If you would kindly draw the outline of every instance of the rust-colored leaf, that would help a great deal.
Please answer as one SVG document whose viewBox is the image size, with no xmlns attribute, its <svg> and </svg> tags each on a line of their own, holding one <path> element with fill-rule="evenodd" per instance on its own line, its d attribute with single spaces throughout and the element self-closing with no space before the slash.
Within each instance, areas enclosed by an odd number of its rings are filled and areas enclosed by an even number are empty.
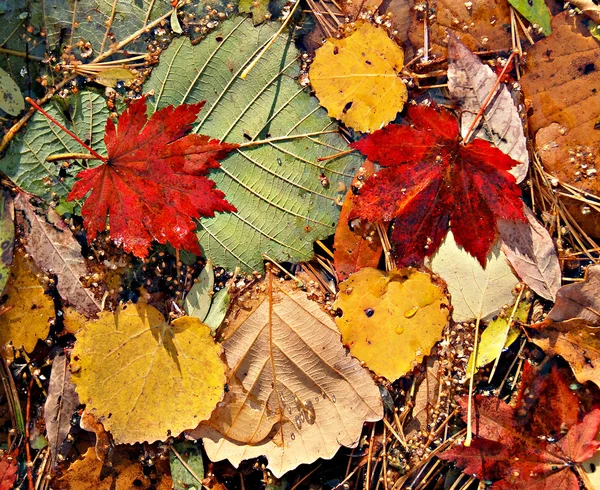
<svg viewBox="0 0 600 490">
<path fill-rule="evenodd" d="M 366 160 L 355 176 L 350 188 L 347 192 L 341 211 L 334 239 L 334 264 L 338 281 L 345 281 L 348 276 L 364 267 L 377 267 L 382 253 L 382 245 L 378 235 L 373 225 L 358 221 L 349 224 L 349 216 L 352 211 L 356 195 L 354 189 L 359 188 L 362 180 L 371 176 L 375 170 L 372 161 Z"/>
</svg>

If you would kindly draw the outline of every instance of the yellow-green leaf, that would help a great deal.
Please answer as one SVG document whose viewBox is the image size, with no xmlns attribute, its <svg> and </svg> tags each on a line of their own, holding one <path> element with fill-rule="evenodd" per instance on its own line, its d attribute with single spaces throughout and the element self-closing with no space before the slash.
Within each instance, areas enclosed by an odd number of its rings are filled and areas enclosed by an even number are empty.
<svg viewBox="0 0 600 490">
<path fill-rule="evenodd" d="M 440 337 L 449 315 L 448 300 L 443 287 L 433 282 L 429 274 L 413 270 L 392 271 L 387 273 L 371 268 L 364 268 L 341 283 L 337 301 L 334 306 L 342 311 L 342 316 L 337 319 L 337 324 L 342 334 L 343 342 L 349 346 L 352 355 L 365 362 L 368 367 L 376 373 L 392 381 L 404 375 L 426 356 Z"/>
<path fill-rule="evenodd" d="M 25 108 L 24 99 L 18 86 L 6 71 L 0 68 L 0 109 L 13 116 L 16 116 Z"/>
<path fill-rule="evenodd" d="M 341 39 L 330 39 L 317 51 L 309 73 L 311 83 L 322 106 L 328 110 L 329 115 L 338 119 L 348 126 L 356 130 L 365 132 L 378 130 L 396 117 L 397 113 L 401 111 L 407 99 L 407 89 L 400 76 L 404 60 L 404 52 L 387 34 L 383 28 L 362 22 L 348 37 Z"/>
<path fill-rule="evenodd" d="M 519 337 L 520 330 L 513 325 L 509 326 L 510 314 L 505 314 L 490 322 L 487 327 L 481 335 L 477 351 L 477 357 L 476 370 L 494 361 L 499 357 L 503 350 L 511 346 L 514 341 Z M 522 322 L 526 322 L 531 304 L 527 301 L 521 301 L 513 318 Z M 467 370 L 467 376 L 469 376 L 472 370 L 473 358 L 473 353 L 471 353 Z"/>
<path fill-rule="evenodd" d="M 112 434 L 116 443 L 152 442 L 180 434 L 184 430 L 193 428 L 201 421 L 207 419 L 222 396 L 225 382 L 225 367 L 220 358 L 221 346 L 213 342 L 209 328 L 196 318 L 182 317 L 167 325 L 160 311 L 143 303 L 129 304 L 119 308 L 116 313 L 102 312 L 98 321 L 86 323 L 79 333 L 73 352 L 73 379 L 82 403 L 86 403 L 86 410 L 96 416 Z"/>
</svg>

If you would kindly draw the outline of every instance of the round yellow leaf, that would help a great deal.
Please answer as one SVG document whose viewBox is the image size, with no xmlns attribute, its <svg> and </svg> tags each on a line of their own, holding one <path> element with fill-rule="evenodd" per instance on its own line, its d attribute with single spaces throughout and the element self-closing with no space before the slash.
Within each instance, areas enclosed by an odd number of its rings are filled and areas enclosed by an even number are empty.
<svg viewBox="0 0 600 490">
<path fill-rule="evenodd" d="M 3 293 L 9 297 L 3 306 L 11 308 L 0 317 L 0 345 L 4 346 L 10 341 L 15 348 L 23 347 L 26 352 L 30 352 L 34 349 L 38 339 L 45 339 L 49 332 L 49 321 L 56 314 L 52 298 L 44 293 L 44 288 L 36 276 L 39 272 L 31 260 L 26 259 L 23 252 L 17 251 L 14 257 L 9 280 Z"/>
<path fill-rule="evenodd" d="M 185 430 L 195 428 L 200 421 L 207 419 L 222 397 L 225 383 L 225 366 L 220 358 L 221 346 L 215 343 L 210 334 L 210 329 L 196 318 L 182 317 L 167 325 L 160 311 L 143 303 L 124 305 L 116 313 L 102 312 L 98 320 L 87 322 L 79 333 L 72 355 L 73 380 L 82 403 L 86 403 L 86 410 L 97 417 L 118 443 L 154 442 L 178 435 Z"/>
<path fill-rule="evenodd" d="M 375 373 L 392 381 L 404 375 L 409 371 L 427 355 L 436 342 L 440 340 L 442 330 L 447 323 L 449 314 L 448 299 L 443 288 L 434 283 L 429 274 L 409 269 L 387 273 L 371 268 L 364 268 L 341 283 L 337 301 L 334 306 L 342 311 L 342 316 L 337 319 L 337 325 L 341 332 L 344 343 L 349 346 L 352 355 L 365 363 Z"/>
<path fill-rule="evenodd" d="M 387 35 L 384 29 L 362 22 L 348 37 L 341 39 L 328 39 L 326 43 L 317 50 L 309 72 L 310 81 L 322 106 L 326 108 L 330 116 L 340 120 L 349 127 L 359 131 L 367 132 L 378 130 L 396 117 L 397 113 L 401 111 L 407 99 L 407 89 L 399 74 L 403 66 L 404 56 L 402 49 Z"/>
</svg>

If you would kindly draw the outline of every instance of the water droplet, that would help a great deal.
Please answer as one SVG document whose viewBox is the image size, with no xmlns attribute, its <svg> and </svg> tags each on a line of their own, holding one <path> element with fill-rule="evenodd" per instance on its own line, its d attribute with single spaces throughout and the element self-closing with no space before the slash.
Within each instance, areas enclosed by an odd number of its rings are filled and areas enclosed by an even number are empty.
<svg viewBox="0 0 600 490">
<path fill-rule="evenodd" d="M 589 215 L 591 212 L 591 210 L 590 206 L 585 205 L 581 207 L 581 213 L 584 215 Z"/>
<path fill-rule="evenodd" d="M 336 396 L 334 395 L 332 395 L 331 399 L 333 403 L 336 403 Z"/>
<path fill-rule="evenodd" d="M 422 352 L 421 350 L 417 350 L 415 353 L 415 356 L 418 357 L 422 356 Z"/>
<path fill-rule="evenodd" d="M 292 412 L 292 408 L 291 406 L 287 406 L 288 414 L 290 414 L 291 416 Z"/>
<path fill-rule="evenodd" d="M 296 416 L 295 420 L 297 428 L 300 429 L 302 428 L 302 421 L 300 417 L 301 416 Z"/>
<path fill-rule="evenodd" d="M 366 308 L 364 311 L 365 315 L 370 318 L 371 317 L 374 315 L 374 310 L 371 308 Z"/>
<path fill-rule="evenodd" d="M 306 418 L 307 423 L 311 425 L 314 424 L 316 418 L 315 411 L 313 405 L 311 401 L 307 401 L 304 406 L 304 414 Z M 318 401 L 318 398 L 315 400 Z"/>
<path fill-rule="evenodd" d="M 419 308 L 419 306 L 413 306 L 404 312 L 405 319 L 406 318 L 411 318 L 418 312 Z"/>
<path fill-rule="evenodd" d="M 399 335 L 403 334 L 404 330 L 405 330 L 403 326 L 400 325 L 395 328 L 395 333 Z"/>
<path fill-rule="evenodd" d="M 295 440 L 295 434 L 292 432 L 290 435 L 291 439 L 294 440 Z"/>
</svg>

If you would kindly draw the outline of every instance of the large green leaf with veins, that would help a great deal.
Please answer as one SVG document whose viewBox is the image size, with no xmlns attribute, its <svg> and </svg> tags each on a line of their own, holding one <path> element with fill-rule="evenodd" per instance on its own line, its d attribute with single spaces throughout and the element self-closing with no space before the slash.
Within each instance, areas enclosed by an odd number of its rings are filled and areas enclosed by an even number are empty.
<svg viewBox="0 0 600 490">
<path fill-rule="evenodd" d="M 62 162 L 51 163 L 46 161 L 47 156 L 68 153 L 88 153 L 77 142 L 55 125 L 51 123 L 40 113 L 36 113 L 29 122 L 26 128 L 12 142 L 5 157 L 0 160 L 0 170 L 21 188 L 46 200 L 65 198 L 74 183 L 76 174 L 83 168 L 80 164 L 74 164 L 69 169 L 62 168 Z M 91 91 L 80 91 L 77 95 L 73 95 L 64 101 L 60 99 L 45 105 L 45 110 L 84 141 L 91 142 L 91 147 L 102 154 L 106 153 L 103 139 L 105 124 L 109 114 L 105 99 L 98 93 Z M 99 165 L 100 161 L 83 161 L 82 165 Z"/>
<path fill-rule="evenodd" d="M 359 155 L 347 155 L 319 163 L 316 158 L 334 154 L 347 149 L 346 143 L 335 130 L 337 126 L 309 93 L 297 83 L 299 54 L 289 34 L 280 35 L 244 81 L 239 75 L 277 30 L 278 26 L 273 22 L 253 28 L 252 19 L 236 17 L 222 23 L 219 29 L 194 47 L 185 37 L 175 40 L 161 56 L 160 63 L 144 86 L 144 90 L 155 95 L 150 100 L 155 109 L 172 104 L 192 103 L 207 100 L 195 126 L 196 132 L 230 142 L 242 144 L 267 139 L 268 143 L 240 148 L 221 163 L 221 169 L 211 173 L 211 177 L 238 211 L 200 220 L 198 236 L 205 254 L 217 264 L 232 269 L 239 265 L 245 271 L 262 269 L 263 253 L 276 260 L 296 262 L 309 259 L 313 254 L 313 241 L 334 233 L 339 213 L 336 199 L 344 195 L 339 183 L 348 183 L 363 160 Z M 328 187 L 323 186 L 320 177 L 323 172 L 330 182 Z"/>
</svg>

